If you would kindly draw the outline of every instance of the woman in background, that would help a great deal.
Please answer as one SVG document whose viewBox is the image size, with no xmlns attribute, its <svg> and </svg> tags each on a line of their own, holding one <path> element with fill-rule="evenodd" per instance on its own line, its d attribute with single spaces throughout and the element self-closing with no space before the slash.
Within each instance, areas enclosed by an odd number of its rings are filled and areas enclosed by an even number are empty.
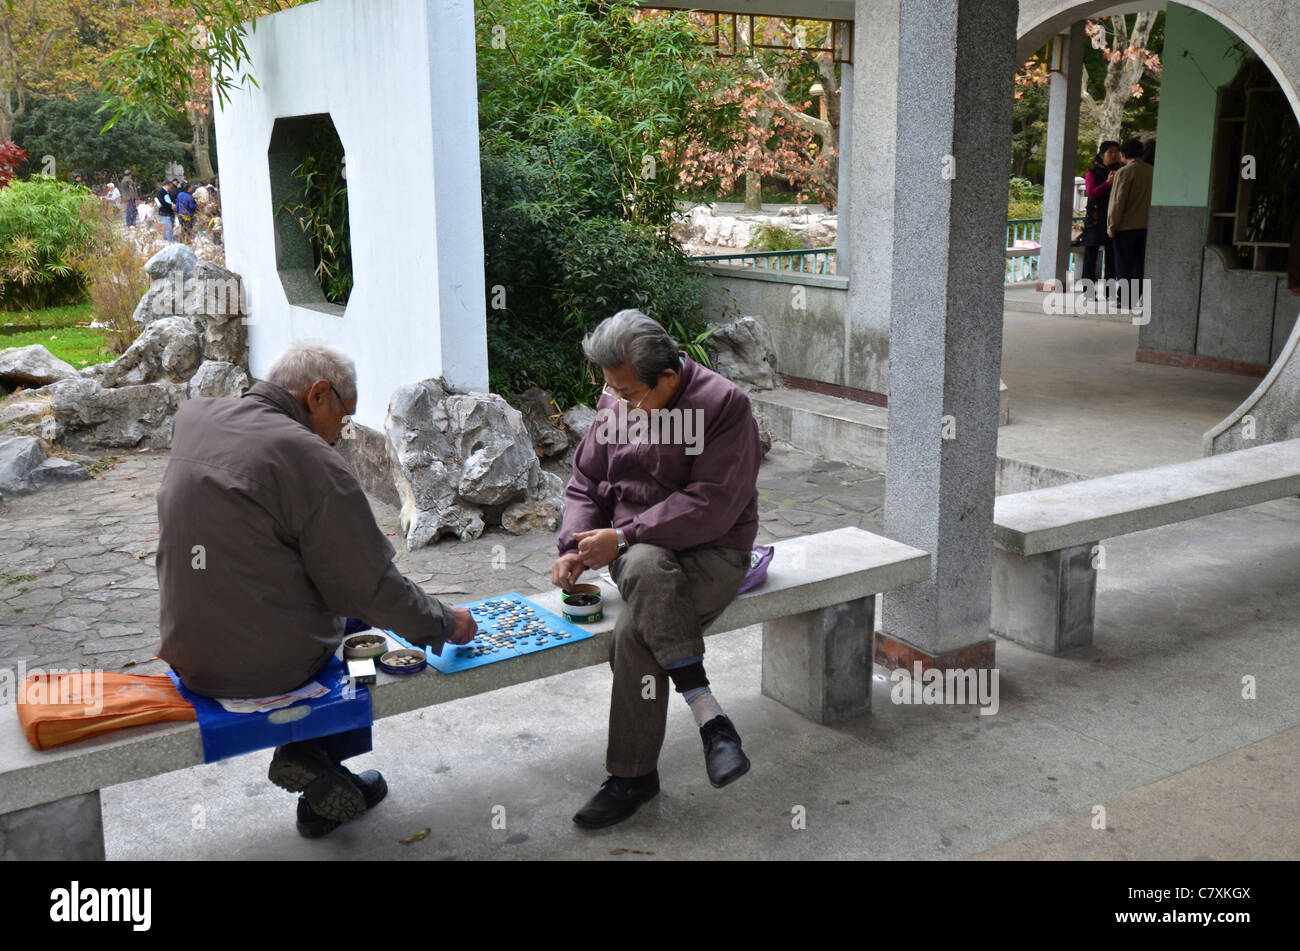
<svg viewBox="0 0 1300 951">
<path fill-rule="evenodd" d="M 1106 280 L 1112 281 L 1116 278 L 1113 249 L 1107 233 L 1107 215 L 1113 172 L 1121 166 L 1120 148 L 1117 142 L 1108 140 L 1101 143 L 1093 166 L 1085 175 L 1085 186 L 1087 202 L 1082 240 L 1084 246 L 1082 276 L 1084 280 L 1092 281 L 1095 286 L 1098 279 L 1097 258 L 1099 252 L 1104 251 L 1104 271 Z M 1108 287 L 1103 287 L 1098 297 L 1108 297 Z"/>
</svg>

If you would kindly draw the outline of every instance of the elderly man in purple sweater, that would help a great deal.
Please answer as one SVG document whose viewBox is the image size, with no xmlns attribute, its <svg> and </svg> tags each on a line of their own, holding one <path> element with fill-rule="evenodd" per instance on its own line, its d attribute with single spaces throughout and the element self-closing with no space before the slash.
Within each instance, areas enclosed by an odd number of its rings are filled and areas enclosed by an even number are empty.
<svg viewBox="0 0 1300 951">
<path fill-rule="evenodd" d="M 551 581 L 568 590 L 585 570 L 609 566 L 626 606 L 615 626 L 610 657 L 613 675 L 606 767 L 610 775 L 596 795 L 573 818 L 581 828 L 600 828 L 624 820 L 659 791 L 657 763 L 665 732 L 669 679 L 684 697 L 701 731 L 709 779 L 715 787 L 725 786 L 750 770 L 738 733 L 710 691 L 703 663 L 703 631 L 732 601 L 747 572 L 758 523 L 756 478 L 762 454 L 748 396 L 737 386 L 685 356 L 659 324 L 637 310 L 625 310 L 602 322 L 582 341 L 586 357 L 603 370 L 606 385 L 596 420 L 576 451 Z"/>
</svg>

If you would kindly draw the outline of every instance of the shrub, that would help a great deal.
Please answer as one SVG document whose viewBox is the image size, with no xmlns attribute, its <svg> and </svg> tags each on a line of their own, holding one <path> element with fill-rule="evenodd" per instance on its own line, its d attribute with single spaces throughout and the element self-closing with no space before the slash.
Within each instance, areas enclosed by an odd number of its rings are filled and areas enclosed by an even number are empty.
<svg viewBox="0 0 1300 951">
<path fill-rule="evenodd" d="M 117 207 L 101 202 L 83 204 L 83 216 L 93 240 L 74 259 L 74 264 L 81 273 L 88 288 L 92 306 L 91 320 L 109 325 L 104 329 L 107 349 L 114 355 L 121 355 L 138 336 L 141 329 L 134 319 L 134 311 L 141 297 L 151 284 L 143 268 L 147 260 L 135 243 L 124 239 L 118 226 L 119 214 Z"/>
<path fill-rule="evenodd" d="M 7 309 L 38 309 L 79 300 L 85 292 L 83 277 L 74 266 L 74 260 L 93 243 L 93 233 L 82 212 L 85 202 L 99 203 L 85 187 L 64 184 L 45 176 L 36 176 L 26 181 L 17 181 L 0 191 L 0 307 Z"/>
<path fill-rule="evenodd" d="M 611 196 L 602 179 L 609 161 L 600 150 L 587 149 L 583 135 L 570 134 L 538 147 L 503 141 L 486 144 L 481 166 L 488 308 L 487 325 L 491 390 L 506 397 L 534 385 L 549 390 L 560 405 L 592 401 L 599 393 L 598 379 L 581 354 L 581 338 L 601 320 L 626 307 L 637 307 L 659 321 L 686 348 L 704 329 L 698 310 L 703 276 L 657 227 L 620 220 L 617 196 Z"/>
<path fill-rule="evenodd" d="M 760 224 L 753 230 L 748 245 L 748 249 L 760 251 L 788 251 L 803 250 L 808 248 L 804 238 L 785 226 L 769 224 Z"/>
</svg>

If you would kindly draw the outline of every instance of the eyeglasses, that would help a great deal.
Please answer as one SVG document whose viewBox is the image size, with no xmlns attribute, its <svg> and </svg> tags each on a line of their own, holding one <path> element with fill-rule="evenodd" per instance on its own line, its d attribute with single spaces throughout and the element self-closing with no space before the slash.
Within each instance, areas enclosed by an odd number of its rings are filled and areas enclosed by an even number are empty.
<svg viewBox="0 0 1300 951">
<path fill-rule="evenodd" d="M 628 406 L 628 400 L 608 385 L 601 391 L 606 395 L 610 396 L 625 406 Z M 652 390 L 648 390 L 637 403 L 631 406 L 631 409 L 639 409 L 644 400 L 649 397 Z"/>
<path fill-rule="evenodd" d="M 346 404 L 342 397 L 331 382 L 330 388 L 334 395 L 338 400 L 339 404 L 342 409 L 346 409 Z M 345 413 L 342 418 L 342 420 L 345 425 L 351 421 L 351 415 Z"/>
</svg>

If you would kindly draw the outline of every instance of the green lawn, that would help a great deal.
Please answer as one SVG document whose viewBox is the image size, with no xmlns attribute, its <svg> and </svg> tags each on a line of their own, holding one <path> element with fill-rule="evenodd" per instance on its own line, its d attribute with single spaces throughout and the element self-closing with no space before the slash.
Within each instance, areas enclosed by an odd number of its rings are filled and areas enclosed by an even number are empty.
<svg viewBox="0 0 1300 951">
<path fill-rule="evenodd" d="M 36 311 L 20 312 L 0 311 L 0 349 L 40 344 L 46 347 L 52 354 L 79 369 L 85 366 L 109 361 L 114 358 L 106 349 L 106 339 L 103 330 L 89 328 L 92 304 L 88 303 L 60 306 Z"/>
</svg>

